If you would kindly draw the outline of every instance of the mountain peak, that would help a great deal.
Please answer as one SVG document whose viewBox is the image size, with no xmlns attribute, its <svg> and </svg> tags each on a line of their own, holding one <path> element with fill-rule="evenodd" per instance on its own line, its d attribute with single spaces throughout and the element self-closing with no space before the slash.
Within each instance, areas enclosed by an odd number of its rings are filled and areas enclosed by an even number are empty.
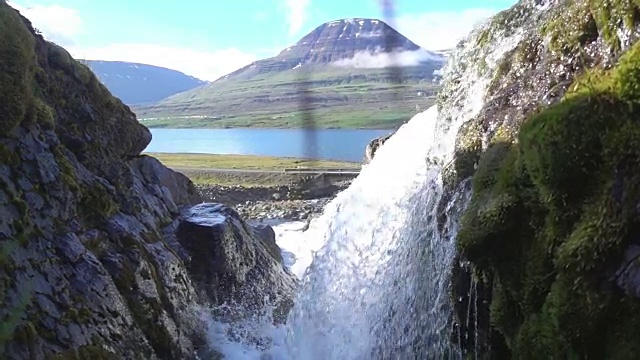
<svg viewBox="0 0 640 360">
<path fill-rule="evenodd" d="M 295 44 L 281 52 L 276 58 L 283 60 L 297 60 L 301 63 L 328 63 L 350 58 L 361 52 L 371 53 L 400 51 L 416 51 L 422 49 L 380 19 L 361 18 L 345 18 L 324 23 L 316 28 Z"/>
</svg>

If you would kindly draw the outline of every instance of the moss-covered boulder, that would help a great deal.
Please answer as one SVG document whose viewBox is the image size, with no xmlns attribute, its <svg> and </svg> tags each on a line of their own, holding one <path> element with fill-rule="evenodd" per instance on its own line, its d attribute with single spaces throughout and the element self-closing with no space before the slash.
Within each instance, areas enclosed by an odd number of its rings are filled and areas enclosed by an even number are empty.
<svg viewBox="0 0 640 360">
<path fill-rule="evenodd" d="M 461 255 L 473 264 L 475 278 L 489 289 L 490 326 L 500 334 L 490 341 L 497 344 L 506 343 L 512 358 L 527 359 L 550 358 L 588 358 L 629 359 L 640 357 L 640 323 L 638 291 L 640 284 L 623 275 L 634 271 L 632 249 L 640 245 L 639 218 L 640 187 L 640 43 L 625 53 L 610 69 L 598 67 L 577 76 L 560 102 L 525 118 L 515 141 L 495 141 L 482 155 L 473 178 L 473 198 L 463 218 L 457 241 Z"/>
<path fill-rule="evenodd" d="M 473 103 L 471 118 L 460 129 L 456 139 L 454 160 L 445 167 L 442 178 L 446 190 L 439 204 L 438 222 L 443 225 L 448 219 L 443 211 L 456 185 L 469 176 L 476 174 L 476 189 L 491 185 L 498 180 L 495 175 L 487 176 L 487 170 L 496 168 L 502 171 L 521 171 L 522 165 L 514 160 L 511 148 L 521 146 L 521 127 L 533 116 L 567 98 L 566 93 L 576 93 L 576 86 L 584 89 L 589 88 L 601 72 L 593 71 L 588 76 L 584 71 L 596 69 L 608 70 L 616 65 L 621 55 L 635 44 L 640 33 L 638 18 L 640 7 L 638 1 L 596 0 L 554 1 L 523 0 L 492 18 L 459 44 L 460 51 L 447 66 L 453 67 L 452 76 L 446 77 L 438 102 L 441 112 L 456 117 Z M 481 253 L 511 246 L 511 242 L 504 240 L 504 233 L 489 231 L 489 225 L 500 225 L 501 231 L 508 228 L 522 229 L 522 225 L 509 216 L 519 206 L 527 192 L 519 188 L 492 196 L 493 190 L 474 193 L 486 200 L 477 200 L 482 204 L 472 227 L 487 232 L 482 238 L 486 240 L 488 248 L 477 247 L 466 250 Z M 465 260 L 466 253 L 462 253 L 454 271 L 460 277 L 452 279 L 457 286 L 452 290 L 454 299 L 464 298 L 475 288 L 479 299 L 490 303 L 502 293 L 492 291 L 493 276 L 483 275 L 474 270 L 477 264 Z M 483 318 L 468 318 L 467 302 L 456 303 L 456 323 L 462 326 L 479 320 L 480 331 L 486 334 L 494 333 L 494 328 Z M 474 344 L 476 337 L 464 333 L 461 342 L 463 349 L 485 349 L 493 344 Z M 626 287 L 637 283 L 632 266 L 619 271 Z M 578 198 L 584 189 L 575 187 L 558 202 Z M 570 172 L 566 176 L 583 176 L 581 172 Z M 484 281 L 486 286 L 475 284 L 476 279 Z M 500 260 L 500 250 L 493 254 Z M 512 256 L 507 248 L 505 257 Z M 486 239 L 498 239 L 496 243 Z M 488 289 L 488 293 L 481 293 L 483 289 Z M 529 176 L 523 179 L 532 182 Z"/>
<path fill-rule="evenodd" d="M 484 103 L 479 112 L 459 132 L 456 144 L 456 156 L 451 188 L 457 183 L 468 176 L 470 167 L 476 164 L 479 155 L 493 142 L 514 141 L 517 133 L 524 120 L 537 111 L 559 101 L 578 75 L 586 69 L 595 67 L 610 68 L 621 54 L 637 41 L 640 33 L 639 23 L 640 3 L 634 0 L 593 0 L 547 1 L 521 0 L 512 7 L 497 14 L 458 46 L 472 49 L 464 52 L 465 59 L 454 59 L 457 67 L 476 68 L 477 76 L 491 79 L 483 92 L 472 96 L 482 95 Z M 449 113 L 467 99 L 457 95 L 468 80 L 451 75 L 445 82 L 438 96 L 439 107 Z M 516 45 L 504 54 L 496 50 L 496 44 L 508 37 Z"/>
</svg>

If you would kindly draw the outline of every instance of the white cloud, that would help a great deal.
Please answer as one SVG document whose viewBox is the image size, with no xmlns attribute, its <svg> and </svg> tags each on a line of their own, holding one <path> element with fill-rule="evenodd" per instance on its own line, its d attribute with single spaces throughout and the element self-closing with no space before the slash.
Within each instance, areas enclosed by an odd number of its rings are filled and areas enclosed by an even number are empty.
<svg viewBox="0 0 640 360">
<path fill-rule="evenodd" d="M 459 11 L 443 11 L 401 15 L 395 19 L 395 25 L 400 32 L 414 42 L 424 48 L 431 50 L 440 50 L 453 48 L 462 39 L 473 30 L 473 28 L 496 13 L 495 9 L 476 8 Z"/>
<path fill-rule="evenodd" d="M 384 68 L 394 66 L 411 66 L 418 65 L 421 61 L 429 60 L 444 61 L 443 58 L 427 51 L 423 50 L 416 50 L 418 51 L 386 52 L 375 52 L 373 53 L 366 51 L 356 53 L 353 58 L 339 60 L 333 63 L 334 66 L 361 68 Z"/>
<path fill-rule="evenodd" d="M 73 38 L 83 31 L 83 22 L 78 11 L 74 9 L 64 7 L 56 4 L 50 5 L 36 5 L 28 7 L 22 6 L 12 2 L 6 2 L 11 6 L 17 10 L 24 16 L 28 18 L 37 29 L 39 29 L 48 40 L 53 41 L 63 46 L 69 45 L 73 43 Z"/>
<path fill-rule="evenodd" d="M 311 0 L 285 0 L 288 12 L 289 35 L 293 35 L 297 33 L 303 26 L 307 18 L 308 12 L 308 8 L 311 4 Z"/>
<path fill-rule="evenodd" d="M 212 81 L 222 76 L 256 60 L 256 56 L 233 48 L 207 51 L 182 47 L 174 47 L 156 44 L 114 43 L 108 45 L 90 47 L 82 46 L 72 40 L 83 34 L 85 30 L 79 11 L 57 5 L 36 5 L 29 7 L 11 3 L 9 4 L 31 21 L 34 27 L 40 30 L 45 38 L 66 48 L 74 58 L 92 60 L 104 60 L 134 62 L 170 68 L 204 80 Z"/>
</svg>

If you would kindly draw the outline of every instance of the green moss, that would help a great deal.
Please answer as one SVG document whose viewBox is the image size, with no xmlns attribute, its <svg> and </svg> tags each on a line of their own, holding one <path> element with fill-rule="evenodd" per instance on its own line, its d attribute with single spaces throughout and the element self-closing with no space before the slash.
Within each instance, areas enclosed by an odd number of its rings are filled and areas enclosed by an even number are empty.
<svg viewBox="0 0 640 360">
<path fill-rule="evenodd" d="M 590 0 L 586 1 L 567 1 L 556 9 L 552 18 L 542 28 L 543 33 L 551 38 L 551 46 L 553 50 L 566 53 L 577 53 L 585 44 L 594 40 L 600 35 L 613 50 L 619 50 L 621 40 L 618 36 L 618 28 L 632 30 L 638 23 L 638 13 L 640 9 L 640 0 Z"/>
<path fill-rule="evenodd" d="M 86 224 L 98 224 L 103 222 L 113 215 L 118 211 L 119 207 L 114 199 L 114 195 L 110 194 L 104 186 L 96 183 L 89 187 L 82 190 L 77 207 L 77 213 L 80 219 Z"/>
<path fill-rule="evenodd" d="M 91 70 L 87 65 L 80 63 L 76 63 L 76 68 L 78 76 L 81 82 L 86 85 L 92 85 L 93 82 L 95 78 L 95 76 Z"/>
<path fill-rule="evenodd" d="M 71 191 L 76 193 L 80 191 L 80 186 L 77 181 L 77 176 L 75 168 L 64 153 L 60 148 L 55 148 L 53 151 L 54 157 L 59 168 L 59 176 L 62 181 Z"/>
<path fill-rule="evenodd" d="M 476 121 L 471 120 L 461 126 L 456 141 L 456 145 L 455 156 L 452 169 L 453 173 L 450 180 L 449 188 L 455 188 L 459 182 L 473 175 L 476 165 L 479 160 L 482 149 L 482 133 Z"/>
<path fill-rule="evenodd" d="M 519 130 L 517 143 L 496 141 L 482 156 L 473 179 L 474 195 L 462 220 L 457 242 L 461 253 L 475 265 L 480 277 L 492 279 L 493 294 L 490 306 L 491 323 L 504 337 L 515 359 L 550 358 L 640 358 L 640 333 L 631 329 L 640 328 L 640 300 L 614 290 L 608 274 L 621 260 L 622 252 L 631 241 L 640 223 L 636 214 L 636 204 L 640 196 L 640 97 L 640 43 L 625 54 L 613 71 L 591 71 L 579 78 L 561 102 L 530 117 Z"/>
<path fill-rule="evenodd" d="M 53 109 L 49 106 L 42 100 L 37 97 L 34 101 L 34 106 L 35 114 L 34 114 L 36 122 L 41 125 L 47 130 L 51 130 L 55 128 L 55 114 Z"/>
<path fill-rule="evenodd" d="M 32 103 L 32 90 L 31 86 L 35 64 L 35 42 L 33 37 L 27 29 L 16 12 L 4 2 L 0 2 L 0 126 L 5 134 L 23 121 Z"/>
<path fill-rule="evenodd" d="M 48 55 L 48 59 L 51 64 L 52 65 L 69 73 L 72 73 L 73 69 L 73 65 L 74 61 L 71 55 L 63 48 L 52 42 L 47 42 Z"/>
<path fill-rule="evenodd" d="M 114 281 L 120 292 L 124 295 L 133 317 L 142 330 L 157 354 L 164 354 L 168 356 L 173 353 L 173 342 L 170 334 L 167 329 L 161 325 L 160 318 L 163 312 L 163 305 L 161 299 L 147 298 L 140 298 L 136 291 L 132 291 L 136 286 L 136 278 L 135 269 L 133 265 L 126 260 L 123 264 L 123 268 L 119 274 L 114 277 Z M 166 295 L 163 287 L 159 282 L 153 265 L 149 263 L 151 271 L 148 275 L 153 278 L 161 298 Z M 131 249 L 132 242 L 135 241 L 135 248 L 140 251 L 145 259 L 148 255 L 142 246 L 140 246 L 136 240 L 124 240 L 123 244 Z"/>
<path fill-rule="evenodd" d="M 14 238 L 20 244 L 24 246 L 28 243 L 30 236 L 33 236 L 34 230 L 32 226 L 29 208 L 27 202 L 23 199 L 21 194 L 14 194 L 11 200 L 11 204 L 15 207 L 18 212 L 18 217 L 14 219 L 12 226 Z"/>
<path fill-rule="evenodd" d="M 72 307 L 68 308 L 63 314 L 60 319 L 61 323 L 65 324 L 74 323 L 80 325 L 85 324 L 92 319 L 93 314 L 90 310 L 85 307 L 81 305 L 82 301 L 79 301 L 80 304 L 76 304 Z"/>
<path fill-rule="evenodd" d="M 536 36 L 532 36 L 520 42 L 514 49 L 510 50 L 503 56 L 494 73 L 491 81 L 488 86 L 487 91 L 488 97 L 495 96 L 501 88 L 503 83 L 512 83 L 518 77 L 522 70 L 534 67 L 539 59 L 539 52 L 538 48 L 543 40 Z M 509 79 L 508 77 L 511 72 L 514 75 Z"/>
<path fill-rule="evenodd" d="M 8 165 L 12 167 L 16 167 L 19 166 L 21 161 L 19 156 L 16 152 L 9 149 L 5 144 L 1 143 L 0 144 L 0 164 L 4 164 Z"/>
<path fill-rule="evenodd" d="M 513 61 L 514 63 L 513 57 L 516 50 L 515 49 L 508 52 L 503 58 L 499 64 L 493 76 L 491 81 L 488 86 L 487 91 L 488 94 L 494 94 L 500 87 L 505 80 L 506 75 L 508 74 L 511 69 Z"/>
<path fill-rule="evenodd" d="M 34 324 L 26 320 L 21 326 L 17 327 L 13 335 L 13 340 L 22 344 L 24 344 L 30 347 L 34 344 L 37 339 L 38 335 Z"/>
<path fill-rule="evenodd" d="M 485 47 L 490 43 L 493 38 L 493 37 L 489 28 L 485 28 L 480 31 L 476 38 L 476 47 L 484 48 Z"/>
<path fill-rule="evenodd" d="M 33 332 L 34 323 L 22 320 L 25 315 L 26 310 L 33 296 L 33 290 L 32 285 L 28 284 L 24 285 L 19 288 L 20 293 L 5 304 L 4 294 L 1 300 L 4 306 L 11 306 L 10 310 L 5 318 L 0 319 L 0 356 L 3 355 L 6 345 L 13 341 L 22 340 L 28 343 L 33 339 L 34 330 Z"/>
<path fill-rule="evenodd" d="M 85 242 L 85 247 L 90 251 L 99 259 L 101 255 L 107 247 L 105 243 L 104 239 L 99 238 L 95 238 L 89 240 Z"/>
</svg>

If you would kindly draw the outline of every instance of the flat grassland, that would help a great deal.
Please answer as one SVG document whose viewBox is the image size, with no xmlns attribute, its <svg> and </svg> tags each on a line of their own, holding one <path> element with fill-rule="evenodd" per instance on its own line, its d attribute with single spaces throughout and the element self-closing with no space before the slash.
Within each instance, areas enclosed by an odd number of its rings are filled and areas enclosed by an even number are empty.
<svg viewBox="0 0 640 360">
<path fill-rule="evenodd" d="M 308 169 L 344 169 L 359 170 L 361 164 L 350 162 L 305 159 L 295 158 L 242 155 L 169 153 L 147 153 L 145 154 L 157 158 L 166 166 L 182 173 L 189 177 L 195 184 L 222 185 L 260 186 L 274 186 L 286 184 L 300 179 L 303 175 L 287 173 L 283 169 L 303 168 Z"/>
</svg>

